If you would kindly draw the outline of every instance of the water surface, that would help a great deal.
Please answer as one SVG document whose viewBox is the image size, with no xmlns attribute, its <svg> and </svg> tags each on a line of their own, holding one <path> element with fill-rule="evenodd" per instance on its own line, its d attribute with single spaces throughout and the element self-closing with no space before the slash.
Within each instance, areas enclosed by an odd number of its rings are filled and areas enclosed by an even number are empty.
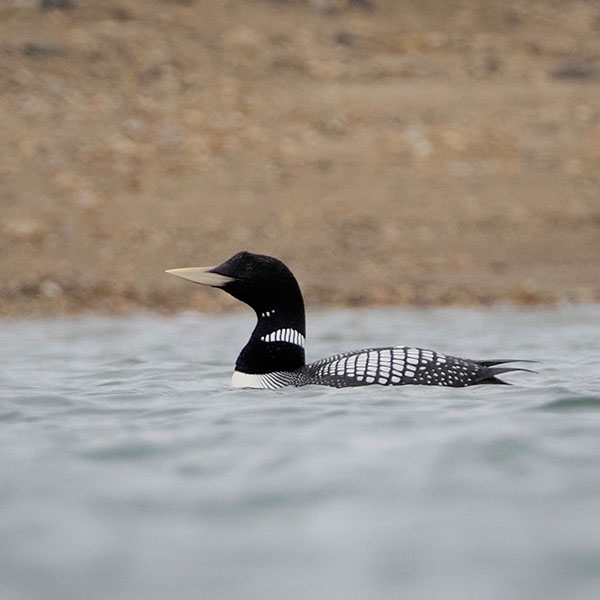
<svg viewBox="0 0 600 600">
<path fill-rule="evenodd" d="M 331 311 L 308 314 L 308 360 L 349 349 L 401 343 L 477 358 L 514 356 L 541 360 L 538 373 L 505 376 L 516 385 L 459 389 L 415 387 L 334 389 L 314 387 L 271 391 L 229 389 L 233 361 L 253 327 L 251 312 L 224 316 L 182 315 L 178 317 L 86 318 L 0 322 L 0 596 L 3 600 L 98 599 L 367 599 L 599 598 L 600 589 L 600 307 L 561 307 L 556 309 L 396 310 Z"/>
</svg>

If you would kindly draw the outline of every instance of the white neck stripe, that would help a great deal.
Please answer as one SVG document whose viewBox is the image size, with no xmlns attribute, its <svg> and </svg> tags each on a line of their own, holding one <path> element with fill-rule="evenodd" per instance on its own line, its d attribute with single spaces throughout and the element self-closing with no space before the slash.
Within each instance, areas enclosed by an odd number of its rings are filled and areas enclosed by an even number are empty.
<svg viewBox="0 0 600 600">
<path fill-rule="evenodd" d="M 294 329 L 288 328 L 283 329 L 279 329 L 261 337 L 260 339 L 265 342 L 285 342 L 300 346 L 304 349 L 305 343 L 305 338 L 303 334 Z"/>
</svg>

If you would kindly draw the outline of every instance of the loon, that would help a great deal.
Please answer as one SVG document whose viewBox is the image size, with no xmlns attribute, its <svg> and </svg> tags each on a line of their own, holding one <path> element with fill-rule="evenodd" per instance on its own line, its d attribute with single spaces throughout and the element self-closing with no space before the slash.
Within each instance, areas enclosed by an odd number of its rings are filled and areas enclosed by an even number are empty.
<svg viewBox="0 0 600 600">
<path fill-rule="evenodd" d="M 474 360 L 455 357 L 420 348 L 401 346 L 370 348 L 341 353 L 307 364 L 305 362 L 305 342 L 306 338 L 304 301 L 296 278 L 284 263 L 273 257 L 243 251 L 236 254 L 218 266 L 170 269 L 166 272 L 197 283 L 221 289 L 250 306 L 257 314 L 257 323 L 250 339 L 237 358 L 231 384 L 235 387 L 275 389 L 290 386 L 301 386 L 315 384 L 337 387 L 348 387 L 375 384 L 389 386 L 413 384 L 418 385 L 460 387 L 482 384 L 508 384 L 496 376 L 508 372 L 529 370 L 515 367 L 497 367 L 503 364 L 513 362 L 529 362 L 514 359 Z"/>
</svg>

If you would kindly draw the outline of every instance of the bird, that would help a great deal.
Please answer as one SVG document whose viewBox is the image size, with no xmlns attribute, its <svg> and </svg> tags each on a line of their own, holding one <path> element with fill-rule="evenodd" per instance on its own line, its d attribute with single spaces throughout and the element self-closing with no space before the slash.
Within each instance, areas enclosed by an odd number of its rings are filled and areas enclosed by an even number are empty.
<svg viewBox="0 0 600 600">
<path fill-rule="evenodd" d="M 513 359 L 476 360 L 452 356 L 426 349 L 399 345 L 395 346 L 368 348 L 341 353 L 306 364 L 305 359 L 306 326 L 304 300 L 298 283 L 292 272 L 282 261 L 270 256 L 243 251 L 237 253 L 218 266 L 168 269 L 168 273 L 199 284 L 221 289 L 252 308 L 257 315 L 257 322 L 248 342 L 241 351 L 236 361 L 231 383 L 234 388 L 276 389 L 291 386 L 297 387 L 314 384 L 340 388 L 370 385 L 396 386 L 411 385 L 461 387 L 485 384 L 508 384 L 497 376 L 504 373 L 530 370 L 519 367 L 498 365 L 517 362 L 533 362 Z"/>
</svg>

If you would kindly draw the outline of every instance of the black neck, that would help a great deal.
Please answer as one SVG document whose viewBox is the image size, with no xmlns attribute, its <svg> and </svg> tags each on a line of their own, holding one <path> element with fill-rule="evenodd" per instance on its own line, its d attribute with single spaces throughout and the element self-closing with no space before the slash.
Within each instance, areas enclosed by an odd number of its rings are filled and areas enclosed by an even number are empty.
<svg viewBox="0 0 600 600">
<path fill-rule="evenodd" d="M 239 355 L 236 362 L 236 371 L 253 374 L 262 374 L 277 371 L 291 371 L 305 365 L 305 353 L 303 345 L 305 336 L 305 317 L 303 301 L 301 297 L 289 306 L 276 305 L 256 312 L 258 320 L 257 324 L 248 342 Z M 276 341 L 276 337 L 282 338 Z"/>
</svg>

